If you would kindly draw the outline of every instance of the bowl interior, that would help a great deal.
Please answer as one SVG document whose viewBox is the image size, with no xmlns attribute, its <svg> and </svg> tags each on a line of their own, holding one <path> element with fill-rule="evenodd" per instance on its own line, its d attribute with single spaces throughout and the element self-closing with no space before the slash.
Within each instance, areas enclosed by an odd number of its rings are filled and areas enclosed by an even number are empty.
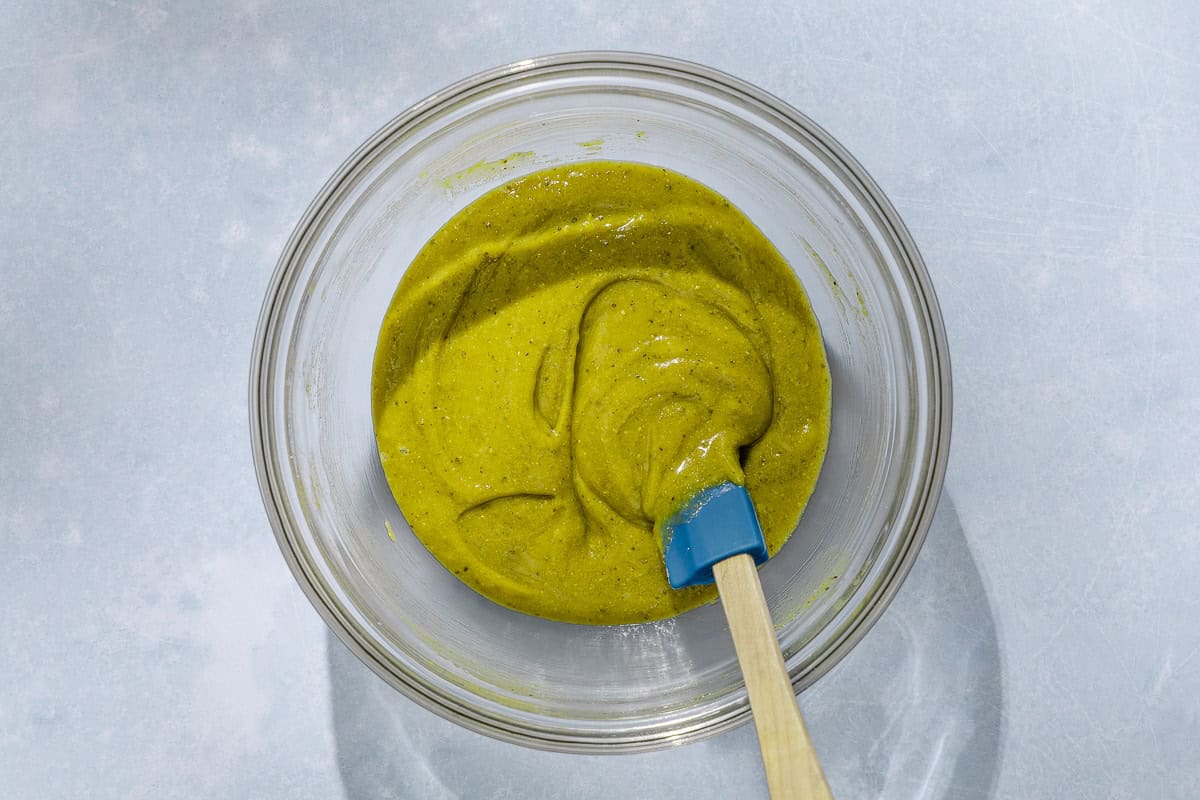
<svg viewBox="0 0 1200 800">
<path fill-rule="evenodd" d="M 471 199 L 517 175 L 552 165 L 594 159 L 635 161 L 671 168 L 716 189 L 748 215 L 787 258 L 807 291 L 823 331 L 833 379 L 833 421 L 828 455 L 814 495 L 792 539 L 760 572 L 794 682 L 801 687 L 830 666 L 879 612 L 918 548 L 944 469 L 944 353 L 937 312 L 912 245 L 871 183 L 816 126 L 730 79 L 690 66 L 658 61 L 599 62 L 563 59 L 499 71 L 448 90 L 394 122 L 356 153 L 317 201 L 286 252 L 260 330 L 262 370 L 256 389 L 262 441 L 260 468 L 285 553 L 309 594 L 339 634 L 383 677 L 433 709 L 486 732 L 537 746 L 589 750 L 652 746 L 713 733 L 746 718 L 746 701 L 721 610 L 713 604 L 661 622 L 613 628 L 555 623 L 510 611 L 475 594 L 441 566 L 411 533 L 385 482 L 374 444 L 370 403 L 371 367 L 379 326 L 401 275 L 428 237 Z"/>
</svg>

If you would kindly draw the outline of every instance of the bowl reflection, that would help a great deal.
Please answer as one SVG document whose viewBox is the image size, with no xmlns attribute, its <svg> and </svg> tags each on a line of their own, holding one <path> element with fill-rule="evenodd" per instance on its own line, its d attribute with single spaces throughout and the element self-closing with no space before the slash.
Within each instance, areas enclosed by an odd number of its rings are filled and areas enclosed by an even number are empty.
<svg viewBox="0 0 1200 800">
<path fill-rule="evenodd" d="M 838 798 L 990 798 L 998 771 L 1003 725 L 1003 681 L 997 634 L 987 595 L 950 496 L 943 493 L 922 553 L 900 593 L 870 633 L 839 665 L 802 695 L 804 713 L 834 792 Z M 753 726 L 745 725 L 722 736 L 678 748 L 619 757 L 567 755 L 518 747 L 472 733 L 419 707 L 381 681 L 330 633 L 327 637 L 333 721 L 339 770 L 349 798 L 568 797 L 581 800 L 652 793 L 658 798 L 735 797 L 767 796 Z"/>
</svg>

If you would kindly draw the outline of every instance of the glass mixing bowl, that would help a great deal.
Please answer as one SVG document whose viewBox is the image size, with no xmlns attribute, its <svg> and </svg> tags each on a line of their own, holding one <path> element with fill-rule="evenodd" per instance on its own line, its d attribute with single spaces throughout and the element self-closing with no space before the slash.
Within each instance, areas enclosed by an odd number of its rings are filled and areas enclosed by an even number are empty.
<svg viewBox="0 0 1200 800">
<path fill-rule="evenodd" d="M 936 299 L 916 247 L 889 202 L 861 167 L 832 137 L 787 104 L 735 78 L 695 64 L 642 55 L 580 52 L 523 61 L 467 79 L 416 104 L 376 133 L 345 162 L 308 209 L 282 254 L 264 302 L 254 348 L 250 387 L 251 434 L 261 492 L 283 554 L 305 593 L 342 641 L 388 683 L 431 710 L 477 731 L 530 746 L 574 752 L 631 752 L 706 737 L 745 722 L 751 713 L 722 612 L 716 603 L 652 624 L 598 627 L 553 622 L 508 610 L 479 596 L 442 567 L 412 535 L 386 484 L 374 442 L 370 397 L 372 361 L 380 324 L 402 273 L 429 236 L 465 204 L 514 176 L 548 166 L 598 158 L 658 164 L 697 179 L 727 197 L 754 221 L 789 261 L 808 292 L 823 331 L 832 374 L 833 416 L 828 455 L 810 504 L 790 541 L 760 572 L 793 684 L 799 691 L 831 668 L 859 640 L 895 594 L 918 552 L 940 492 L 948 453 L 951 407 L 948 350 Z"/>
</svg>

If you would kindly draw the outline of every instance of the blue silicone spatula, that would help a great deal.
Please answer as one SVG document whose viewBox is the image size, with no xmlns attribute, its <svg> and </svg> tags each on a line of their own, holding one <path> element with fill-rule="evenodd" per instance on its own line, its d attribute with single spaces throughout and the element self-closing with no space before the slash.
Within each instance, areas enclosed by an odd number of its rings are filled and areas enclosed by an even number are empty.
<svg viewBox="0 0 1200 800">
<path fill-rule="evenodd" d="M 673 588 L 716 583 L 746 685 L 762 756 L 771 799 L 832 800 L 832 795 L 804 724 L 779 645 L 755 566 L 768 560 L 765 540 L 751 499 L 744 487 L 726 482 L 703 491 L 663 524 L 664 552 L 668 579 Z"/>
</svg>

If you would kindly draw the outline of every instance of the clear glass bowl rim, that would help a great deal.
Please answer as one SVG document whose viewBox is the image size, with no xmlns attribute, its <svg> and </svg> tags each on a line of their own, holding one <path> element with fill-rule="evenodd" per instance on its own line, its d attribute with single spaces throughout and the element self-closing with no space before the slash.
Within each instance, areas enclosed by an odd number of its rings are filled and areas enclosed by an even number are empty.
<svg viewBox="0 0 1200 800">
<path fill-rule="evenodd" d="M 609 753 L 644 751 L 706 738 L 738 726 L 751 719 L 748 702 L 736 713 L 723 715 L 706 725 L 651 739 L 543 737 L 458 700 L 433 691 L 416 676 L 403 676 L 380 660 L 368 634 L 356 628 L 298 546 L 279 466 L 272 457 L 273 410 L 268 400 L 277 365 L 273 357 L 282 329 L 281 299 L 288 297 L 301 262 L 295 260 L 341 187 L 351 184 L 371 155 L 386 140 L 403 135 L 429 115 L 510 76 L 550 73 L 573 67 L 601 73 L 605 68 L 642 70 L 714 84 L 777 116 L 821 146 L 846 174 L 898 246 L 901 263 L 916 290 L 930 345 L 932 444 L 927 462 L 916 466 L 926 474 L 907 537 L 849 629 L 822 656 L 816 666 L 792 678 L 794 689 L 800 692 L 834 667 L 865 635 L 890 604 L 914 564 L 933 517 L 944 482 L 951 440 L 952 394 L 950 356 L 939 305 L 919 249 L 890 201 L 858 161 L 817 123 L 781 99 L 739 78 L 695 62 L 645 53 L 617 51 L 574 51 L 524 59 L 474 74 L 423 98 L 377 130 L 340 165 L 306 209 L 281 252 L 264 298 L 253 345 L 249 385 L 249 425 L 257 479 L 267 515 L 287 565 L 311 603 L 342 643 L 390 686 L 426 708 L 469 729 L 512 743 L 562 752 Z"/>
</svg>

